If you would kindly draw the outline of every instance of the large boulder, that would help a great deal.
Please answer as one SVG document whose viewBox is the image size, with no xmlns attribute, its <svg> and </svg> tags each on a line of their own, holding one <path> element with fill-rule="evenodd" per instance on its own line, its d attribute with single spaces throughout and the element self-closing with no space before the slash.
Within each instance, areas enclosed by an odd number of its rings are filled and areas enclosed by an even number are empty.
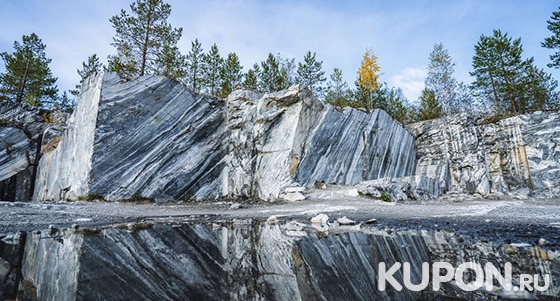
<svg viewBox="0 0 560 301">
<path fill-rule="evenodd" d="M 316 181 L 349 185 L 376 178 L 409 176 L 414 173 L 415 151 L 413 138 L 401 125 L 393 121 L 385 112 L 377 110 L 369 114 L 352 109 L 336 110 L 313 97 L 309 91 L 298 86 L 276 93 L 259 93 L 248 90 L 235 91 L 225 100 L 193 94 L 177 81 L 157 76 L 147 76 L 128 82 L 121 82 L 117 75 L 106 73 L 87 80 L 58 149 L 42 158 L 35 194 L 37 200 L 89 197 L 101 197 L 112 200 L 142 197 L 162 201 L 191 199 L 202 200 L 224 196 L 269 199 L 277 198 L 287 186 L 312 186 Z"/>
</svg>

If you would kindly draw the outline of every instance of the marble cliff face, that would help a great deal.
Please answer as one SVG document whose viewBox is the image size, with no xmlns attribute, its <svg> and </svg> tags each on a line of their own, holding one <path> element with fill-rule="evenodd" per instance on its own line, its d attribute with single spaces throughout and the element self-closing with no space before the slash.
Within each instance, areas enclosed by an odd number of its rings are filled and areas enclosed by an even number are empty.
<svg viewBox="0 0 560 301">
<path fill-rule="evenodd" d="M 549 196 L 560 193 L 560 112 L 538 112 L 509 118 L 487 124 L 483 119 L 463 114 L 408 125 L 405 129 L 383 111 L 375 110 L 369 114 L 351 108 L 337 109 L 318 100 L 308 91 L 297 86 L 280 92 L 266 94 L 248 90 L 235 91 L 225 100 L 193 94 L 176 81 L 158 76 L 147 76 L 123 83 L 115 74 L 104 73 L 85 81 L 76 108 L 65 129 L 59 125 L 45 124 L 37 112 L 26 112 L 11 103 L 3 104 L 0 116 L 0 195 L 6 200 L 60 200 L 94 197 L 115 200 L 143 197 L 160 202 L 174 200 L 209 200 L 224 197 L 275 199 L 296 187 L 312 187 L 317 183 L 357 186 L 359 193 L 372 196 L 389 193 L 393 200 L 426 200 L 450 191 L 483 195 L 515 193 Z"/>
<path fill-rule="evenodd" d="M 513 193 L 521 191 L 531 191 L 544 196 L 558 195 L 560 184 L 560 112 L 536 112 L 504 119 L 494 123 L 486 124 L 482 119 L 463 114 L 413 124 L 406 126 L 415 137 L 418 161 L 415 174 L 439 180 L 441 186 L 447 190 L 485 195 L 493 193 Z"/>
<path fill-rule="evenodd" d="M 415 167 L 415 149 L 413 137 L 399 124 L 393 121 L 385 112 L 377 110 L 369 114 L 351 109 L 338 111 L 314 98 L 307 90 L 296 87 L 276 93 L 265 94 L 244 90 L 234 92 L 225 101 L 193 94 L 175 80 L 150 75 L 130 82 L 121 82 L 115 74 L 103 74 L 88 80 L 79 98 L 77 107 L 57 149 L 43 156 L 40 164 L 35 196 L 37 200 L 77 198 L 89 195 L 101 196 L 109 201 L 140 196 L 162 201 L 188 199 L 205 200 L 226 196 L 269 199 L 277 198 L 287 186 L 312 186 L 317 181 L 347 185 L 357 184 L 362 181 L 386 177 L 399 177 L 412 175 Z"/>
</svg>

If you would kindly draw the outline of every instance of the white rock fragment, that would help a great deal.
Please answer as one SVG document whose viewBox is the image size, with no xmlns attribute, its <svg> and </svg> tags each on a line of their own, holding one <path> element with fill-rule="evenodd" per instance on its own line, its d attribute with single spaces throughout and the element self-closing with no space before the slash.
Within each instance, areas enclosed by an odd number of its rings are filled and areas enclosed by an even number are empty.
<svg viewBox="0 0 560 301">
<path fill-rule="evenodd" d="M 280 195 L 280 198 L 284 200 L 292 202 L 305 200 L 306 197 L 300 192 L 291 192 L 289 193 L 284 193 Z"/>
<path fill-rule="evenodd" d="M 319 214 L 317 215 L 311 219 L 311 223 L 313 224 L 326 225 L 329 218 L 326 214 Z"/>
<path fill-rule="evenodd" d="M 290 221 L 284 225 L 284 229 L 288 231 L 300 231 L 304 229 L 306 225 L 302 223 L 295 221 Z"/>
<path fill-rule="evenodd" d="M 352 225 L 356 224 L 356 221 L 350 219 L 345 216 L 344 217 L 338 218 L 337 221 L 339 225 Z"/>
<path fill-rule="evenodd" d="M 267 219 L 268 224 L 269 223 L 274 223 L 278 222 L 278 219 L 276 215 L 273 215 L 271 216 Z"/>
</svg>

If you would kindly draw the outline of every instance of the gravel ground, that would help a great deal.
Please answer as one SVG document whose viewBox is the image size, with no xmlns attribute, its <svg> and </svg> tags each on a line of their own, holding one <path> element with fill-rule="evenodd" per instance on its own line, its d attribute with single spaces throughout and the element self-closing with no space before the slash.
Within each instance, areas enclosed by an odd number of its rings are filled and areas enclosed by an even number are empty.
<svg viewBox="0 0 560 301">
<path fill-rule="evenodd" d="M 227 202 L 194 203 L 184 204 L 149 204 L 92 202 L 48 203 L 0 202 L 0 235 L 20 231 L 30 231 L 44 229 L 51 225 L 62 228 L 78 225 L 82 227 L 95 227 L 134 222 L 187 222 L 229 220 L 240 218 L 266 219 L 274 214 L 280 220 L 294 220 L 308 221 L 312 217 L 320 213 L 326 213 L 332 220 L 344 216 L 359 222 L 376 218 L 376 227 L 395 229 L 430 229 L 459 232 L 481 239 L 497 240 L 507 242 L 535 244 L 540 238 L 545 238 L 552 249 L 560 245 L 560 199 L 534 200 L 508 200 L 454 199 L 449 198 L 422 203 L 395 204 L 367 199 L 353 198 L 334 200 L 309 200 L 287 203 L 289 202 L 234 204 Z"/>
</svg>

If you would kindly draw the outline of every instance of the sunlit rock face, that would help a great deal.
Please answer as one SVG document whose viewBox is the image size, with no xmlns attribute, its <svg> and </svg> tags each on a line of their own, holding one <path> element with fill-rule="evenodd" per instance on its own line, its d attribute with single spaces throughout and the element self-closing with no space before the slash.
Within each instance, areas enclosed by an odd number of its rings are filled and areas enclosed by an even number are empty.
<svg viewBox="0 0 560 301">
<path fill-rule="evenodd" d="M 369 114 L 352 109 L 338 111 L 314 98 L 309 91 L 296 86 L 280 92 L 263 94 L 247 90 L 236 91 L 224 100 L 193 94 L 177 81 L 157 76 L 146 76 L 124 83 L 114 74 L 105 73 L 88 79 L 79 97 L 77 107 L 59 146 L 41 160 L 35 194 L 36 200 L 98 197 L 113 200 L 143 197 L 161 201 L 192 199 L 201 200 L 214 199 L 223 196 L 270 199 L 277 198 L 286 187 L 299 186 L 312 187 L 316 181 L 348 185 L 383 177 L 399 177 L 413 175 L 416 160 L 413 138 L 401 125 L 393 121 L 385 112 L 376 110 Z"/>
<path fill-rule="evenodd" d="M 342 185 L 353 185 L 362 181 L 387 177 L 401 177 L 413 174 L 415 163 L 414 141 L 408 132 L 383 111 L 375 110 L 371 114 L 348 108 L 340 111 L 321 102 L 311 95 L 309 91 L 296 87 L 283 91 L 264 95 L 248 91 L 237 91 L 228 97 L 228 130 L 230 137 L 228 143 L 228 162 L 225 182 L 226 194 L 249 196 L 253 195 L 264 199 L 275 198 L 285 187 L 296 186 L 312 187 L 317 181 Z"/>
<path fill-rule="evenodd" d="M 54 236 L 43 233 L 30 233 L 24 246 L 21 293 L 26 296 L 37 296 L 39 300 L 295 300 L 439 300 L 444 297 L 459 300 L 533 299 L 546 300 L 560 295 L 558 284 L 552 283 L 545 292 L 506 291 L 498 287 L 489 291 L 484 288 L 469 293 L 459 288 L 455 281 L 444 282 L 439 290 L 434 291 L 431 280 L 421 291 L 413 291 L 405 287 L 400 292 L 387 283 L 385 291 L 379 289 L 379 262 L 385 263 L 387 269 L 397 263 L 410 262 L 411 268 L 410 282 L 414 284 L 422 283 L 422 263 L 446 262 L 456 267 L 465 262 L 484 264 L 492 263 L 503 276 L 506 261 L 514 263 L 512 268 L 513 284 L 518 286 L 520 273 L 536 275 L 543 280 L 546 274 L 553 279 L 560 277 L 559 252 L 528 245 L 520 246 L 485 239 L 481 241 L 467 235 L 433 230 L 404 230 L 396 231 L 363 225 L 347 226 L 324 224 L 321 231 L 306 222 L 261 222 L 249 219 L 242 219 L 231 222 L 207 222 L 184 224 L 142 224 L 93 230 L 62 230 Z M 403 286 L 405 276 L 402 268 L 392 275 Z"/>
<path fill-rule="evenodd" d="M 88 80 L 80 95 L 76 109 L 69 122 L 68 127 L 57 150 L 42 159 L 35 198 L 40 200 L 75 198 L 95 195 L 111 200 L 139 197 L 147 197 L 162 201 L 192 198 L 209 198 L 218 196 L 221 188 L 220 176 L 223 168 L 225 129 L 224 125 L 223 102 L 216 99 L 194 95 L 176 81 L 162 77 L 149 76 L 128 82 L 121 82 L 115 74 L 101 74 Z"/>
<path fill-rule="evenodd" d="M 522 190 L 528 190 L 543 195 L 557 195 L 560 182 L 560 114 L 556 112 L 536 112 L 504 119 L 494 123 L 486 123 L 483 119 L 463 114 L 455 115 L 408 125 L 407 127 L 415 137 L 417 152 L 417 164 L 415 173 L 439 180 L 441 186 L 446 190 L 487 195 L 491 193 L 507 193 Z"/>
</svg>

